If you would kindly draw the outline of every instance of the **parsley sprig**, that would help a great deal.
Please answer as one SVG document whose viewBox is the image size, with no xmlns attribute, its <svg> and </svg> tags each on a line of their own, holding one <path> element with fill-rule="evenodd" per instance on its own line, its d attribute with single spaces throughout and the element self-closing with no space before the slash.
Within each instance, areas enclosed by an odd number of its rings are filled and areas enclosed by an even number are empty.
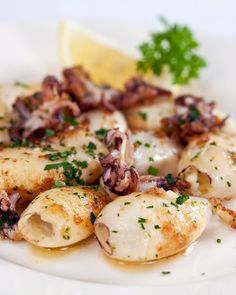
<svg viewBox="0 0 236 295">
<path fill-rule="evenodd" d="M 161 17 L 161 21 L 165 29 L 161 32 L 152 33 L 148 42 L 142 43 L 139 47 L 142 56 L 137 64 L 138 70 L 144 73 L 150 72 L 158 76 L 162 74 L 164 66 L 167 66 L 171 76 L 173 84 L 188 84 L 191 79 L 195 79 L 199 77 L 199 71 L 206 66 L 206 61 L 196 53 L 196 49 L 200 46 L 198 42 L 189 28 L 178 24 L 171 24 Z"/>
</svg>

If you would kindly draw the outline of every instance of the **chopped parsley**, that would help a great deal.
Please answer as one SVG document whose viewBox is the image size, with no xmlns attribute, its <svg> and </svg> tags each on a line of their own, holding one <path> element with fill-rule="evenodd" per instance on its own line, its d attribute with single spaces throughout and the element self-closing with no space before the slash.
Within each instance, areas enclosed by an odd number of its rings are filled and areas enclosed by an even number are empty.
<svg viewBox="0 0 236 295">
<path fill-rule="evenodd" d="M 85 159 L 85 161 L 79 161 L 73 160 L 73 164 L 74 162 L 77 166 L 82 168 L 83 169 L 88 167 L 88 163 Z"/>
<path fill-rule="evenodd" d="M 198 42 L 195 38 L 191 30 L 186 26 L 175 24 L 170 24 L 166 19 L 162 18 L 160 19 L 165 29 L 161 32 L 155 32 L 150 35 L 150 39 L 146 42 L 142 43 L 139 47 L 142 56 L 137 65 L 138 70 L 144 73 L 150 72 L 157 76 L 161 75 L 165 67 L 167 67 L 171 75 L 173 84 L 188 84 L 191 80 L 199 77 L 200 70 L 206 66 L 206 62 L 202 57 L 197 54 L 196 50 L 199 46 Z"/>
<path fill-rule="evenodd" d="M 71 163 L 67 161 L 59 162 L 60 163 L 47 164 L 44 168 L 45 171 L 62 168 L 63 169 L 63 173 L 65 177 L 65 181 L 66 185 L 72 185 L 76 184 L 74 182 L 75 180 L 77 185 L 78 184 L 84 185 L 84 181 L 81 178 L 82 172 L 81 168 L 82 169 L 86 168 L 88 164 L 87 161 L 82 161 L 82 162 L 74 160 Z"/>
<path fill-rule="evenodd" d="M 138 112 L 138 114 L 143 121 L 146 121 L 147 119 L 147 113 L 143 112 Z"/>
<path fill-rule="evenodd" d="M 44 168 L 45 172 L 46 171 L 54 169 L 59 169 L 61 167 L 65 168 L 70 167 L 70 163 L 66 162 L 59 162 L 61 163 L 47 164 Z"/>
<path fill-rule="evenodd" d="M 136 145 L 140 146 L 142 145 L 142 142 L 138 140 L 134 142 L 136 143 L 134 144 L 138 144 Z"/>
<path fill-rule="evenodd" d="M 54 183 L 54 187 L 57 188 L 58 188 L 66 186 L 66 183 L 62 181 L 58 180 L 55 180 Z"/>
<path fill-rule="evenodd" d="M 157 225 L 154 225 L 155 230 L 156 229 L 160 229 L 160 226 L 156 224 Z"/>
<path fill-rule="evenodd" d="M 219 245 L 222 241 L 219 237 L 216 241 Z"/>
<path fill-rule="evenodd" d="M 118 233 L 118 231 L 116 230 L 112 230 L 113 233 Z"/>
<path fill-rule="evenodd" d="M 168 275 L 172 272 L 168 271 L 162 271 L 162 274 L 164 275 Z"/>
<path fill-rule="evenodd" d="M 143 145 L 147 148 L 150 148 L 152 146 L 148 143 L 146 143 Z"/>
<path fill-rule="evenodd" d="M 178 209 L 178 205 L 176 203 L 172 202 L 170 204 Z"/>
<path fill-rule="evenodd" d="M 192 123 L 192 121 L 196 121 L 200 116 L 200 112 L 197 108 L 196 106 L 192 105 L 190 107 L 190 112 L 189 119 Z"/>
<path fill-rule="evenodd" d="M 70 155 L 77 154 L 77 152 L 75 148 L 73 147 L 69 150 L 67 150 L 62 152 L 58 152 L 52 153 L 48 155 L 49 160 L 54 161 L 60 160 L 61 159 L 66 160 Z"/>
<path fill-rule="evenodd" d="M 45 135 L 49 137 L 51 137 L 55 135 L 55 131 L 52 129 L 46 129 L 45 131 Z"/>
<path fill-rule="evenodd" d="M 147 220 L 147 219 L 140 217 L 138 218 L 138 222 L 143 230 L 145 229 L 144 223 L 145 224 Z"/>
<path fill-rule="evenodd" d="M 151 205 L 146 207 L 147 209 L 151 208 L 155 208 L 153 207 L 155 206 Z"/>
<path fill-rule="evenodd" d="M 128 205 L 132 203 L 130 202 L 124 202 L 124 205 Z"/>
<path fill-rule="evenodd" d="M 150 166 L 147 171 L 149 175 L 156 176 L 158 175 L 159 170 L 156 168 L 152 166 Z"/>
<path fill-rule="evenodd" d="M 71 126 L 75 127 L 79 125 L 79 122 L 73 117 L 66 117 L 65 116 L 64 121 L 70 125 Z"/>
<path fill-rule="evenodd" d="M 95 133 L 97 138 L 102 141 L 106 136 L 108 132 L 108 129 L 102 128 L 101 128 L 95 131 Z"/>
<path fill-rule="evenodd" d="M 214 142 L 210 142 L 210 145 L 214 146 L 218 146 L 217 145 L 216 141 L 212 141 Z"/>
<path fill-rule="evenodd" d="M 231 184 L 228 180 L 227 182 L 227 186 L 230 187 L 231 187 Z"/>
<path fill-rule="evenodd" d="M 181 205 L 189 199 L 189 196 L 185 194 L 183 194 L 179 195 L 176 199 L 176 204 Z"/>
<path fill-rule="evenodd" d="M 154 161 L 153 157 L 150 157 L 148 158 L 150 162 L 154 162 Z"/>
<path fill-rule="evenodd" d="M 197 158 L 198 158 L 201 153 L 201 151 L 197 152 L 190 160 L 192 161 Z"/>
<path fill-rule="evenodd" d="M 64 232 L 66 233 L 63 235 L 63 239 L 68 240 L 70 239 L 70 234 L 69 236 L 70 228 L 71 227 L 66 227 Z"/>
<path fill-rule="evenodd" d="M 87 145 L 83 145 L 83 148 L 85 152 L 93 158 L 95 158 L 95 154 L 96 146 L 93 142 L 89 142 L 89 144 Z"/>
<path fill-rule="evenodd" d="M 165 179 L 169 185 L 175 184 L 176 180 L 174 176 L 171 174 L 167 174 L 165 177 Z"/>
</svg>

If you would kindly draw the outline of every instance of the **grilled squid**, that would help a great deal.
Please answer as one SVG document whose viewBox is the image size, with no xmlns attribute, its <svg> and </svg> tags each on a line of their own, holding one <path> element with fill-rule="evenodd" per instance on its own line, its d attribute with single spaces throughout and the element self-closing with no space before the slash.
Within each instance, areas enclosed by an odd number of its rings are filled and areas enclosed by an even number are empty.
<svg viewBox="0 0 236 295">
<path fill-rule="evenodd" d="M 10 122 L 12 118 L 11 114 L 10 113 L 7 109 L 6 104 L 0 100 L 0 143 L 1 145 L 5 145 L 9 144 L 10 140 L 9 132 L 8 130 L 10 126 Z"/>
<path fill-rule="evenodd" d="M 233 205 L 231 200 L 230 202 L 224 202 L 221 200 L 215 198 L 211 198 L 210 200 L 213 206 L 214 210 L 214 212 L 218 215 L 221 220 L 228 224 L 231 228 L 236 229 L 236 212 L 235 207 L 236 203 L 234 198 L 233 202 L 234 200 Z M 231 204 L 227 204 L 230 203 L 232 203 Z"/>
<path fill-rule="evenodd" d="M 133 166 L 133 143 L 131 139 L 129 131 L 124 133 L 116 129 L 108 131 L 105 142 L 110 152 L 105 156 L 100 158 L 100 162 L 104 170 L 103 174 L 101 178 L 101 183 L 105 189 L 112 198 L 117 195 L 124 195 L 134 191 L 136 187 L 138 179 L 138 174 L 136 170 Z"/>
<path fill-rule="evenodd" d="M 94 231 L 93 224 L 94 220 L 106 203 L 105 195 L 95 189 L 91 189 L 83 187 L 65 187 L 63 188 L 58 188 L 46 191 L 38 196 L 27 208 L 22 214 L 18 224 L 19 230 L 25 240 L 39 247 L 47 247 L 51 248 L 67 246 L 76 243 L 89 237 Z"/>
<path fill-rule="evenodd" d="M 31 94 L 39 89 L 39 86 L 37 85 L 31 85 L 19 82 L 17 82 L 13 85 L 1 85 L 0 88 L 0 101 L 4 103 L 5 106 L 8 111 L 12 110 L 12 106 L 14 103 L 17 97 L 26 96 Z"/>
<path fill-rule="evenodd" d="M 80 111 L 78 106 L 75 102 L 71 101 L 69 95 L 64 90 L 61 83 L 53 76 L 48 76 L 42 81 L 41 90 L 28 96 L 18 97 L 13 105 L 14 113 L 16 117 L 10 129 L 10 136 L 13 141 L 21 141 L 25 139 L 33 141 L 39 141 L 39 139 L 47 135 L 47 129 L 53 129 L 54 132 L 66 129 L 72 125 L 76 117 L 79 115 Z"/>
<path fill-rule="evenodd" d="M 158 176 L 144 175 L 139 177 L 136 189 L 137 191 L 142 192 L 154 188 L 161 188 L 165 190 L 170 190 L 180 192 L 185 192 L 189 187 L 190 186 L 188 182 L 178 177 L 172 175 L 172 174 L 168 174 L 164 176 Z"/>
<path fill-rule="evenodd" d="M 179 160 L 181 148 L 172 140 L 167 137 L 163 136 L 156 136 L 151 133 L 147 132 L 138 132 L 133 134 L 133 141 L 135 146 L 134 157 L 134 165 L 140 175 L 152 174 L 153 175 L 165 175 L 169 173 L 176 174 L 177 165 Z"/>
<path fill-rule="evenodd" d="M 146 82 L 142 78 L 136 77 L 129 80 L 125 85 L 125 89 L 121 96 L 116 100 L 117 107 L 123 110 L 126 116 L 130 130 L 158 130 L 161 126 L 161 120 L 162 118 L 171 114 L 174 112 L 174 106 L 171 92 L 167 90 L 154 86 Z"/>
<path fill-rule="evenodd" d="M 189 192 L 195 195 L 209 198 L 212 197 L 221 199 L 225 198 L 228 199 L 235 196 L 236 192 L 236 139 L 230 135 L 224 134 L 217 135 L 212 134 L 208 135 L 202 136 L 191 141 L 184 151 L 178 165 L 178 173 L 181 178 L 189 182 L 190 186 Z"/>
<path fill-rule="evenodd" d="M 12 112 L 12 106 L 15 102 L 16 98 L 25 95 L 29 95 L 33 93 L 33 92 L 37 90 L 38 86 L 29 85 L 18 82 L 17 82 L 13 85 L 1 85 L 0 88 L 0 143 L 3 145 L 7 145 L 9 144 L 11 140 L 9 130 L 11 127 L 11 122 L 17 119 Z"/>
<path fill-rule="evenodd" d="M 135 106 L 125 111 L 125 113 L 129 128 L 132 130 L 137 130 L 156 131 L 160 130 L 162 127 L 162 119 L 170 115 L 174 114 L 174 107 L 173 100 L 169 97 L 165 97 L 161 98 L 159 97 L 156 101 L 150 104 L 142 105 Z"/>
<path fill-rule="evenodd" d="M 211 216 L 211 204 L 206 200 L 201 198 L 191 197 L 189 198 L 185 195 L 179 195 L 171 191 L 165 191 L 161 189 L 156 189 L 140 193 L 135 193 L 122 197 L 118 198 L 106 205 L 97 218 L 95 224 L 95 234 L 100 245 L 106 254 L 111 258 L 125 261 L 142 262 L 155 260 L 173 255 L 185 249 L 202 234 Z"/>
<path fill-rule="evenodd" d="M 203 98 L 191 95 L 183 95 L 177 97 L 174 102 L 174 115 L 167 115 L 167 117 L 163 118 L 161 122 L 163 128 L 168 135 L 185 144 L 195 136 L 208 133 L 222 128 L 227 118 L 228 117 L 221 118 L 217 116 L 214 112 L 215 104 L 214 102 L 206 102 Z"/>
<path fill-rule="evenodd" d="M 102 173 L 102 168 L 98 159 L 100 154 L 106 154 L 107 150 L 101 142 L 94 137 L 88 135 L 82 131 L 73 130 L 67 134 L 63 133 L 63 136 L 54 139 L 55 143 L 50 145 L 46 145 L 39 147 L 26 147 L 4 148 L 0 150 L 0 191 L 4 190 L 8 193 L 19 192 L 21 197 L 21 202 L 31 200 L 41 192 L 56 186 L 60 186 L 68 184 L 92 184 Z"/>
<path fill-rule="evenodd" d="M 87 111 L 98 108 L 101 108 L 112 113 L 116 108 L 114 104 L 115 100 L 120 100 L 120 95 L 121 95 L 120 91 L 113 88 L 108 85 L 97 85 L 92 82 L 88 73 L 80 66 L 73 66 L 75 67 L 65 69 L 63 72 L 65 91 L 77 102 L 79 106 L 82 111 Z"/>
<path fill-rule="evenodd" d="M 19 219 L 19 216 L 16 210 L 16 206 L 18 199 L 19 201 L 20 195 L 16 192 L 15 192 L 9 195 L 4 191 L 1 191 L 0 196 L 0 239 L 6 237 L 12 240 L 21 240 L 21 235 L 19 232 L 17 224 Z"/>
<path fill-rule="evenodd" d="M 87 126 L 90 133 L 95 133 L 98 138 L 103 139 L 104 135 L 108 130 L 113 129 L 118 129 L 123 132 L 127 130 L 127 123 L 125 118 L 123 114 L 119 111 L 109 112 L 101 110 L 93 110 L 84 113 L 80 116 L 78 121 L 82 123 L 83 125 Z"/>
</svg>

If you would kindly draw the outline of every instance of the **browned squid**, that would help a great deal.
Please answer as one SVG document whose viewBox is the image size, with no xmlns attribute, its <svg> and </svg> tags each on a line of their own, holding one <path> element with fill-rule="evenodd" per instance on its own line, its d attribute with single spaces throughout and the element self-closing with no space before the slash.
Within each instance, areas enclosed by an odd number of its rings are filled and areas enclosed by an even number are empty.
<svg viewBox="0 0 236 295">
<path fill-rule="evenodd" d="M 133 156 L 134 150 L 134 144 L 132 140 L 130 132 L 122 132 L 117 129 L 111 129 L 108 133 L 105 139 L 105 143 L 109 150 L 109 154 L 99 159 L 104 170 L 101 180 L 103 186 L 112 198 L 116 196 L 126 195 L 136 191 L 145 191 L 151 188 L 162 188 L 166 190 L 172 190 L 183 191 L 189 187 L 188 182 L 169 174 L 165 176 L 152 176 L 148 175 L 140 176 L 137 171 L 133 166 L 134 162 Z"/>
<path fill-rule="evenodd" d="M 0 238 L 4 238 L 6 237 L 12 240 L 19 240 L 21 239 L 21 235 L 19 234 L 17 224 L 19 219 L 19 215 L 16 211 L 16 204 L 20 196 L 17 192 L 13 193 L 9 195 L 4 191 L 2 191 L 0 195 L 0 221 L 1 219 L 0 227 Z"/>
<path fill-rule="evenodd" d="M 175 98 L 175 115 L 168 117 L 162 119 L 162 124 L 164 129 L 168 135 L 173 136 L 180 140 L 183 144 L 184 143 L 188 142 L 193 136 L 208 133 L 215 130 L 220 127 L 222 127 L 227 117 L 223 119 L 218 118 L 213 112 L 215 106 L 214 102 L 207 103 L 203 98 L 190 95 L 183 95 Z"/>
<path fill-rule="evenodd" d="M 14 121 L 9 131 L 11 139 L 15 141 L 22 141 L 22 139 L 28 139 L 33 140 L 45 136 L 46 129 L 53 129 L 57 131 L 62 130 L 68 127 L 68 123 L 63 120 L 67 117 L 77 117 L 80 112 L 78 105 L 70 100 L 68 95 L 63 91 L 61 83 L 53 76 L 47 76 L 42 83 L 42 90 L 27 97 L 18 97 L 13 107 L 18 117 Z"/>
<path fill-rule="evenodd" d="M 107 134 L 105 139 L 105 143 L 109 150 L 109 154 L 105 156 L 100 158 L 101 165 L 104 169 L 104 172 L 101 181 L 102 184 L 111 197 L 113 197 L 116 195 L 125 195 L 135 191 L 137 185 L 138 179 L 138 173 L 134 167 L 132 167 L 133 163 L 133 143 L 129 131 L 125 132 L 126 133 L 122 132 L 117 129 L 111 129 Z"/>
</svg>

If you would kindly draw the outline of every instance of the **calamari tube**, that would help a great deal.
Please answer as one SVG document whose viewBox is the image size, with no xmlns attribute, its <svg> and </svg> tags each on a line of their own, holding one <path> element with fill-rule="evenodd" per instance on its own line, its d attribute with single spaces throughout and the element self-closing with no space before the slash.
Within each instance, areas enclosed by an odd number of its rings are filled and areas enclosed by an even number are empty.
<svg viewBox="0 0 236 295">
<path fill-rule="evenodd" d="M 117 128 L 121 131 L 123 132 L 127 130 L 127 123 L 125 118 L 123 114 L 119 111 L 115 111 L 111 113 L 100 110 L 93 110 L 83 113 L 79 118 L 79 122 L 83 123 L 88 126 L 88 129 L 90 133 L 94 133 L 99 135 L 99 131 L 104 130 L 108 130 Z"/>
<path fill-rule="evenodd" d="M 63 139 L 65 142 L 63 146 L 58 143 L 51 145 L 49 149 L 37 147 L 2 148 L 0 151 L 0 191 L 4 190 L 8 193 L 17 192 L 21 195 L 20 201 L 24 203 L 30 201 L 40 193 L 49 189 L 53 188 L 55 182 L 62 181 L 62 182 L 66 181 L 66 176 L 64 172 L 63 165 L 68 163 L 74 163 L 75 167 L 81 173 L 80 178 L 86 184 L 92 184 L 102 173 L 102 168 L 99 161 L 99 154 L 107 153 L 105 146 L 95 137 L 84 135 L 80 132 L 73 131 L 76 135 L 65 135 Z"/>
<path fill-rule="evenodd" d="M 181 150 L 180 146 L 176 144 L 173 140 L 167 137 L 163 136 L 157 136 L 149 132 L 141 131 L 133 134 L 133 140 L 135 144 L 134 159 L 134 167 L 136 168 L 140 175 L 147 175 L 151 166 L 157 169 L 159 175 L 165 175 L 169 173 L 174 174 L 176 173 L 177 166 L 180 156 Z"/>
<path fill-rule="evenodd" d="M 52 189 L 44 192 L 34 199 L 22 214 L 18 224 L 19 230 L 24 239 L 30 243 L 40 247 L 56 248 L 71 245 L 87 238 L 93 234 L 94 230 L 93 224 L 94 220 L 106 203 L 105 195 L 99 191 L 90 188 L 77 186 L 79 187 L 65 187 Z"/>
<path fill-rule="evenodd" d="M 137 130 L 154 131 L 154 132 L 160 130 L 162 126 L 161 121 L 164 117 L 168 117 L 169 116 L 174 115 L 174 104 L 172 98 L 164 96 L 165 97 L 159 98 L 157 99 L 155 103 L 144 105 L 146 104 L 139 106 L 135 106 L 125 111 L 125 113 L 129 128 L 133 131 Z"/>
<path fill-rule="evenodd" d="M 202 234 L 211 216 L 211 205 L 206 199 L 182 196 L 170 191 L 165 191 L 162 189 L 153 189 L 143 193 L 135 193 L 122 197 L 116 199 L 104 207 L 95 222 L 95 234 L 100 245 L 107 255 L 112 258 L 125 261 L 140 262 L 151 261 L 170 256 L 179 252 L 186 248 Z"/>
<path fill-rule="evenodd" d="M 206 136 L 202 136 L 192 140 L 185 148 L 178 164 L 177 172 L 181 178 L 189 182 L 190 186 L 189 193 L 202 197 L 210 198 L 227 199 L 234 198 L 236 193 L 236 142 L 235 137 L 228 134 L 210 134 Z"/>
</svg>

